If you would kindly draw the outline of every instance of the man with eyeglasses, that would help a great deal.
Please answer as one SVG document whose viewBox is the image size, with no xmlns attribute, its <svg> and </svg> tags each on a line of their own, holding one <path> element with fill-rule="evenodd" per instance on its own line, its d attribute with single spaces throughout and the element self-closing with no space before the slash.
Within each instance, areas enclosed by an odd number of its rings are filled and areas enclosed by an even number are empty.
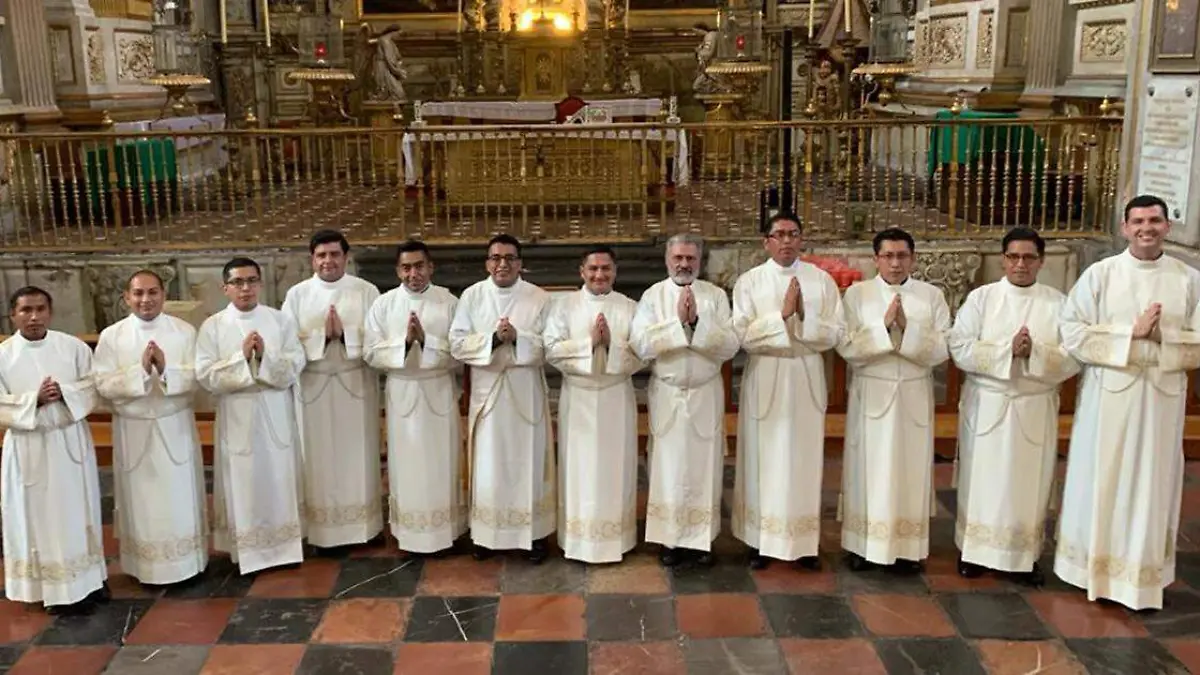
<svg viewBox="0 0 1200 675">
<path fill-rule="evenodd" d="M 214 548 L 229 553 L 243 575 L 277 566 L 300 564 L 303 558 L 302 535 L 302 472 L 303 444 L 299 418 L 299 376 L 307 361 L 294 321 L 281 311 L 259 304 L 262 274 L 256 261 L 239 257 L 227 262 L 223 269 L 224 291 L 231 304 L 203 322 L 197 339 L 195 370 L 197 381 L 216 398 L 216 412 L 213 505 L 214 513 Z"/>
<path fill-rule="evenodd" d="M 1165 253 L 1163 245 L 1171 226 L 1165 201 L 1155 196 L 1142 194 L 1126 203 L 1121 231 L 1128 244 L 1126 251 L 1088 266 L 1070 292 L 1061 317 L 1061 335 L 1068 352 L 1084 365 L 1073 423 L 1055 557 L 1055 573 L 1066 582 L 1087 590 L 1089 600 L 1113 600 L 1135 610 L 1163 608 L 1163 589 L 1174 581 L 1184 470 L 1182 440 L 1189 371 L 1200 367 L 1200 271 Z"/>
<path fill-rule="evenodd" d="M 311 237 L 309 247 L 313 276 L 288 289 L 281 310 L 295 322 L 308 361 L 300 377 L 305 455 L 304 469 L 306 534 L 309 543 L 318 548 L 332 549 L 364 543 L 376 537 L 383 529 L 381 466 L 381 407 L 379 399 L 379 376 L 363 361 L 363 337 L 365 316 L 380 293 L 372 283 L 345 272 L 349 261 L 350 244 L 341 232 L 321 229 Z"/>
<path fill-rule="evenodd" d="M 778 214 L 763 225 L 764 245 L 771 259 L 743 274 L 736 282 L 733 295 L 733 327 L 742 347 L 749 355 L 740 393 L 737 466 L 732 513 L 733 535 L 750 547 L 750 568 L 766 568 L 770 559 L 800 562 L 806 569 L 819 569 L 821 491 L 824 454 L 824 421 L 827 398 L 823 353 L 837 346 L 843 331 L 841 300 L 837 286 L 829 273 L 799 259 L 802 244 L 799 220 L 791 214 Z"/>
<path fill-rule="evenodd" d="M 660 561 L 667 568 L 682 562 L 679 549 L 686 549 L 699 565 L 712 565 L 711 545 L 720 532 L 723 463 L 726 447 L 724 420 L 724 384 L 721 374 L 722 364 L 734 357 L 740 345 L 732 329 L 730 302 L 725 290 L 699 278 L 703 253 L 703 239 L 691 234 L 676 234 L 668 240 L 664 257 L 669 277 L 646 289 L 639 302 L 630 332 L 635 351 L 642 360 L 653 362 L 649 390 L 649 490 L 646 521 L 646 541 L 661 544 Z"/>
<path fill-rule="evenodd" d="M 941 289 L 910 276 L 915 260 L 915 243 L 910 233 L 894 227 L 877 233 L 872 241 L 878 277 L 852 285 L 843 298 L 846 330 L 837 350 L 849 365 L 851 379 L 843 467 L 843 483 L 838 512 L 842 523 L 842 543 L 854 571 L 883 565 L 905 574 L 918 574 L 929 551 L 929 523 L 932 507 L 932 468 L 934 444 L 933 368 L 948 360 L 946 337 L 952 319 Z"/>
<path fill-rule="evenodd" d="M 452 547 L 456 539 L 466 532 L 467 498 L 456 373 L 459 367 L 450 354 L 449 330 L 458 300 L 447 289 L 430 283 L 435 268 L 428 246 L 421 241 L 411 240 L 398 247 L 395 267 L 400 286 L 382 295 L 370 308 L 365 325 L 364 358 L 369 365 L 386 373 L 388 453 L 389 524 L 401 550 L 422 554 L 436 554 Z"/>
<path fill-rule="evenodd" d="M 468 451 L 471 473 L 471 500 L 470 529 L 477 559 L 488 558 L 494 550 L 525 549 L 532 563 L 541 563 L 548 554 L 547 538 L 556 530 L 556 463 L 551 443 L 549 407 L 544 369 L 543 330 L 550 294 L 522 279 L 521 246 L 517 239 L 504 233 L 490 239 L 485 265 L 490 277 L 464 290 L 450 328 L 451 356 L 470 367 L 470 406 L 468 418 Z"/>
<path fill-rule="evenodd" d="M 1065 300 L 1063 292 L 1036 282 L 1045 251 L 1045 241 L 1032 229 L 1019 227 L 1007 232 L 1002 241 L 1005 279 L 972 290 L 958 312 L 947 342 L 955 365 L 966 374 L 959 405 L 959 445 L 956 472 L 958 486 L 955 541 L 960 551 L 958 573 L 967 578 L 979 577 L 985 568 L 1015 574 L 1020 581 L 1037 587 L 1045 581 L 1038 563 L 1043 547 L 1046 514 L 1054 480 L 1057 455 L 1059 387 L 1080 369 L 1059 341 L 1059 315 Z"/>
</svg>

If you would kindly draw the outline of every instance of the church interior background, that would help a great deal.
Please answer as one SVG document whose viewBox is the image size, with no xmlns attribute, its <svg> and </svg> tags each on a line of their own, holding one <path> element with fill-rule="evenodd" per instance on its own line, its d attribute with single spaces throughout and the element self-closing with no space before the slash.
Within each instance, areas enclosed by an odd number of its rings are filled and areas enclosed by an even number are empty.
<svg viewBox="0 0 1200 675">
<path fill-rule="evenodd" d="M 131 271 L 148 266 L 169 282 L 169 311 L 197 324 L 224 305 L 220 268 L 234 253 L 247 253 L 264 265 L 264 301 L 277 307 L 288 287 L 311 274 L 306 245 L 312 231 L 331 226 L 351 237 L 355 272 L 386 290 L 394 286 L 393 246 L 415 236 L 435 247 L 438 282 L 457 293 L 483 275 L 483 242 L 504 231 L 527 242 L 525 278 L 557 291 L 578 285 L 577 256 L 589 243 L 615 244 L 622 267 L 617 288 L 634 297 L 662 276 L 661 243 L 674 232 L 696 232 L 708 241 L 704 276 L 729 290 L 739 274 L 765 259 L 757 229 L 765 216 L 783 209 L 800 215 L 809 251 L 843 286 L 873 271 L 869 237 L 885 227 L 902 226 L 918 238 L 917 276 L 941 287 L 955 308 L 972 288 L 1002 277 L 999 237 L 1015 224 L 1036 227 L 1049 241 L 1041 281 L 1066 291 L 1090 263 L 1119 250 L 1120 205 L 1139 191 L 1161 194 L 1172 207 L 1171 254 L 1200 265 L 1200 210 L 1190 208 L 1200 77 L 1200 0 L 106 0 L 0 0 L 0 297 L 30 283 L 54 293 L 55 328 L 89 338 L 128 312 L 119 294 Z M 386 672 L 589 672 L 918 672 L 952 663 L 951 672 L 1200 672 L 1200 547 L 1200 488 L 1189 465 L 1180 542 L 1181 578 L 1165 612 L 1149 618 L 1087 604 L 1061 586 L 1028 593 L 1001 582 L 957 579 L 950 565 L 934 563 L 915 582 L 850 575 L 837 567 L 834 528 L 823 573 L 749 572 L 734 557 L 708 572 L 672 577 L 641 552 L 621 569 L 583 569 L 558 560 L 536 572 L 516 562 L 409 561 L 386 548 L 239 581 L 219 566 L 189 597 L 164 596 L 116 577 L 118 601 L 85 627 L 2 606 L 0 671 L 85 673 Z M 826 488 L 836 492 L 846 397 L 845 366 L 831 357 Z M 959 376 L 945 367 L 939 375 L 936 434 L 941 458 L 953 456 Z M 946 557 L 954 505 L 947 464 L 939 462 L 934 557 Z M 1200 458 L 1200 394 L 1190 386 L 1185 452 Z M 727 429 L 734 434 L 741 359 L 727 366 Z M 92 424 L 103 466 L 111 466 L 111 425 L 103 413 Z M 211 454 L 212 408 L 201 404 L 201 436 Z M 1069 384 L 1063 402 L 1062 439 L 1068 431 L 1075 393 Z"/>
</svg>

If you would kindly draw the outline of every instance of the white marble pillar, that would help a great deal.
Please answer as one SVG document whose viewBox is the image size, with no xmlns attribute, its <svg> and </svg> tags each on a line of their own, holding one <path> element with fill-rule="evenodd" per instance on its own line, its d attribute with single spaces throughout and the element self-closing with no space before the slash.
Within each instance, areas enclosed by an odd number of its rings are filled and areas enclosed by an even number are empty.
<svg viewBox="0 0 1200 675">
<path fill-rule="evenodd" d="M 1031 3 L 1029 13 L 1025 88 L 1020 99 L 1022 105 L 1034 107 L 1049 107 L 1054 97 L 1059 78 L 1059 65 L 1062 59 L 1061 49 L 1071 49 L 1072 41 L 1063 39 L 1063 22 L 1067 7 L 1065 0 L 1038 0 Z"/>
<path fill-rule="evenodd" d="M 12 59 L 14 68 L 9 72 L 15 72 L 20 93 L 18 104 L 32 111 L 57 112 L 55 91 L 44 4 L 38 1 L 8 2 L 6 28 L 12 49 L 7 58 Z"/>
</svg>

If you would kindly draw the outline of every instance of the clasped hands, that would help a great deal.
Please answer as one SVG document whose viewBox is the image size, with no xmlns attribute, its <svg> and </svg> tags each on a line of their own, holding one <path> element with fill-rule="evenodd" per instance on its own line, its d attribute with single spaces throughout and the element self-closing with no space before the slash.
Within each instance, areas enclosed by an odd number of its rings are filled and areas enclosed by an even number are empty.
<svg viewBox="0 0 1200 675">
<path fill-rule="evenodd" d="M 1012 353 L 1015 358 L 1028 358 L 1031 354 L 1033 342 L 1028 327 L 1023 325 L 1014 336 L 1012 342 Z"/>
<path fill-rule="evenodd" d="M 885 313 L 884 320 L 885 327 L 889 330 L 894 327 L 901 331 L 905 331 L 907 324 L 906 315 L 902 304 L 900 294 L 895 294 Z"/>
<path fill-rule="evenodd" d="M 593 346 L 609 347 L 611 340 L 611 331 L 604 313 L 599 313 L 596 318 L 592 328 L 590 336 Z"/>
<path fill-rule="evenodd" d="M 783 320 L 788 320 L 791 316 L 796 316 L 798 320 L 803 321 L 805 317 L 802 290 L 799 282 L 796 277 L 792 277 L 785 294 L 781 311 Z"/>
<path fill-rule="evenodd" d="M 516 342 L 517 336 L 517 330 L 511 323 L 507 317 L 501 317 L 498 323 L 494 334 L 496 339 L 503 344 L 511 344 Z"/>
<path fill-rule="evenodd" d="M 243 339 L 242 352 L 246 360 L 256 359 L 261 360 L 265 349 L 265 345 L 261 336 L 257 331 L 253 331 Z"/>
<path fill-rule="evenodd" d="M 419 318 L 416 312 L 410 312 L 407 325 L 406 344 L 411 345 L 415 343 L 424 345 L 425 341 L 425 334 Z"/>
<path fill-rule="evenodd" d="M 1155 342 L 1161 342 L 1161 330 L 1160 323 L 1162 316 L 1162 307 L 1161 303 L 1154 302 L 1135 320 L 1131 336 L 1135 339 L 1149 339 Z"/>
<path fill-rule="evenodd" d="M 37 405 L 41 406 L 45 404 L 62 400 L 62 393 L 59 384 L 48 375 L 42 381 L 37 393 Z"/>
<path fill-rule="evenodd" d="M 677 315 L 680 322 L 686 325 L 694 325 L 698 320 L 698 309 L 696 300 L 693 292 L 691 286 L 684 286 L 677 301 Z"/>
<path fill-rule="evenodd" d="M 164 373 L 166 368 L 165 356 L 161 348 L 157 345 L 155 341 L 150 340 L 143 352 L 141 362 L 143 369 L 147 374 L 151 374 L 155 369 L 160 374 Z"/>
<path fill-rule="evenodd" d="M 342 322 L 334 305 L 330 305 L 325 321 L 325 332 L 326 340 L 330 341 L 342 339 L 344 332 Z"/>
</svg>

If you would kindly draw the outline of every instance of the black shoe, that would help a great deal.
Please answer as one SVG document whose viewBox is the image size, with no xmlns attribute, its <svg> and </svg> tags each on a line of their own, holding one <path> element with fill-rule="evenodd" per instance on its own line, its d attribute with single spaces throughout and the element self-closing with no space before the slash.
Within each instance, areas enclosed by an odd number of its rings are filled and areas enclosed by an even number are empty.
<svg viewBox="0 0 1200 675">
<path fill-rule="evenodd" d="M 494 553 L 491 549 L 478 545 L 474 545 L 472 553 L 473 558 L 478 561 L 482 561 L 490 559 Z"/>
<path fill-rule="evenodd" d="M 757 549 L 751 549 L 748 560 L 749 568 L 753 570 L 763 570 L 769 567 L 770 561 L 769 559 L 761 555 Z"/>
<path fill-rule="evenodd" d="M 1045 583 L 1045 576 L 1038 563 L 1034 562 L 1031 572 L 1024 573 L 1017 575 L 1018 583 L 1032 587 L 1042 587 Z"/>
<path fill-rule="evenodd" d="M 875 569 L 877 565 L 865 559 L 864 557 L 854 553 L 847 553 L 846 559 L 848 566 L 852 571 L 859 572 Z"/>
<path fill-rule="evenodd" d="M 101 587 L 88 595 L 85 601 L 98 604 L 107 603 L 112 598 L 111 590 L 107 582 L 103 582 Z"/>
<path fill-rule="evenodd" d="M 45 607 L 47 614 L 53 616 L 77 616 L 89 614 L 95 609 L 96 603 L 90 599 L 86 599 L 75 603 L 67 605 L 56 605 Z"/>
<path fill-rule="evenodd" d="M 546 539 L 544 538 L 532 542 L 531 549 L 526 555 L 527 559 L 534 565 L 539 565 L 544 562 L 548 555 L 548 545 Z"/>
<path fill-rule="evenodd" d="M 673 567 L 677 565 L 679 561 L 679 556 L 675 549 L 664 546 L 661 549 L 659 557 L 661 564 L 665 567 Z"/>
<path fill-rule="evenodd" d="M 809 571 L 820 571 L 822 567 L 822 564 L 819 556 L 813 555 L 815 556 L 807 556 L 799 558 L 797 561 L 798 566 Z"/>
<path fill-rule="evenodd" d="M 712 567 L 715 563 L 715 559 L 712 553 L 707 551 L 701 551 L 696 558 L 695 561 L 698 566 L 705 567 Z"/>
<path fill-rule="evenodd" d="M 957 571 L 959 575 L 965 578 L 971 579 L 980 577 L 984 572 L 984 568 L 979 565 L 965 561 L 960 554 L 957 564 Z"/>
<path fill-rule="evenodd" d="M 891 567 L 893 572 L 904 575 L 919 575 L 922 571 L 923 567 L 920 561 L 898 559 Z"/>
</svg>

